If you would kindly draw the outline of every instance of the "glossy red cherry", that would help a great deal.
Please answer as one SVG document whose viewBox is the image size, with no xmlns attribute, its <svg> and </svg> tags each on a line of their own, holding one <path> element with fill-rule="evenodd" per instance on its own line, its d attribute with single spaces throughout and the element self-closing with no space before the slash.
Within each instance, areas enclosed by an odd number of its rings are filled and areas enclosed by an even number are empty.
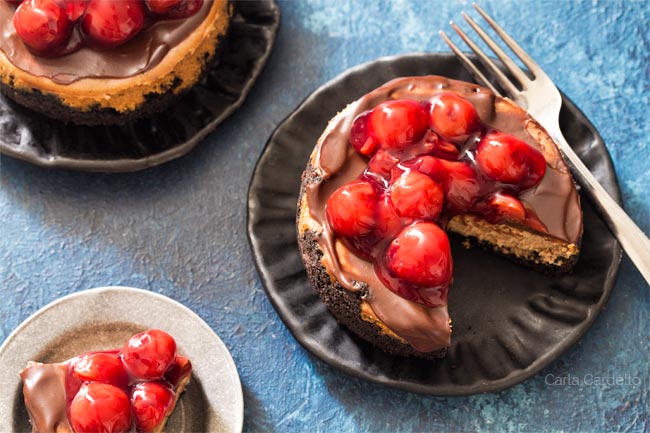
<svg viewBox="0 0 650 433">
<path fill-rule="evenodd" d="M 447 93 L 441 93 L 431 106 L 430 121 L 431 127 L 445 138 L 453 140 L 462 140 L 470 134 L 479 130 L 481 126 L 476 110 L 472 103 L 465 99 L 454 93 L 449 92 Z"/>
<path fill-rule="evenodd" d="M 162 15 L 166 14 L 174 8 L 179 6 L 183 0 L 144 0 L 149 10 L 153 13 Z"/>
<path fill-rule="evenodd" d="M 389 151 L 384 149 L 379 149 L 374 155 L 369 162 L 366 171 L 371 174 L 375 175 L 382 179 L 389 180 L 393 169 L 399 163 L 400 159 L 396 155 Z"/>
<path fill-rule="evenodd" d="M 134 386 L 131 392 L 131 401 L 136 429 L 139 432 L 153 432 L 172 411 L 174 404 L 174 394 L 168 386 L 158 382 L 143 382 Z"/>
<path fill-rule="evenodd" d="M 119 356 L 115 353 L 96 352 L 84 355 L 79 358 L 75 363 L 73 367 L 73 372 L 81 381 L 90 381 L 108 383 L 120 387 L 125 387 L 128 383 L 128 376 L 125 370 L 122 362 Z"/>
<path fill-rule="evenodd" d="M 13 24 L 16 32 L 27 46 L 33 51 L 39 55 L 47 57 L 55 56 L 60 51 L 64 48 L 69 39 L 72 29 L 72 25 L 64 11 L 55 0 L 24 0 L 17 9 L 13 18 Z"/>
<path fill-rule="evenodd" d="M 526 219 L 526 210 L 520 200 L 510 194 L 497 192 L 497 193 L 492 194 L 479 206 L 479 210 L 483 216 L 488 222 L 497 223 L 506 221 L 523 223 Z"/>
<path fill-rule="evenodd" d="M 413 170 L 406 171 L 392 183 L 389 190 L 390 198 L 398 214 L 403 217 L 407 217 L 417 219 L 428 219 L 433 220 L 437 219 L 442 209 L 443 203 L 443 192 L 441 187 L 428 176 L 417 171 Z"/>
<path fill-rule="evenodd" d="M 363 113 L 356 118 L 353 123 L 350 134 L 350 144 L 360 153 L 367 156 L 372 156 L 377 149 L 378 143 L 374 136 L 370 133 L 368 125 L 369 113 Z"/>
<path fill-rule="evenodd" d="M 500 182 L 519 186 L 523 189 L 529 188 L 535 185 L 543 178 L 546 168 L 546 161 L 541 153 L 524 142 L 508 134 L 500 132 L 490 132 L 481 139 L 476 152 L 476 161 L 481 170 L 487 177 Z"/>
<path fill-rule="evenodd" d="M 70 421 L 76 433 L 124 433 L 131 430 L 131 407 L 129 399 L 125 391 L 113 385 L 95 382 L 91 382 L 82 385 L 69 407 L 69 413 Z"/>
<path fill-rule="evenodd" d="M 123 44 L 138 34 L 143 27 L 145 15 L 144 7 L 142 2 L 138 0 L 122 0 L 118 1 L 106 0 L 90 0 L 87 6 L 86 12 L 81 21 L 81 28 L 88 42 L 92 45 L 102 48 L 111 48 Z"/>
<path fill-rule="evenodd" d="M 87 6 L 88 0 L 58 0 L 59 4 L 63 6 L 67 16 L 71 22 L 75 22 L 85 13 Z"/>
<path fill-rule="evenodd" d="M 360 180 L 356 180 L 345 185 L 336 190 L 330 197 L 326 206 L 326 211 L 327 219 L 334 233 L 340 236 L 350 237 L 368 234 L 375 229 L 377 223 L 376 218 L 378 210 L 379 197 L 373 185 L 368 182 Z"/>
<path fill-rule="evenodd" d="M 449 213 L 453 215 L 463 213 L 469 211 L 481 195 L 481 185 L 478 174 L 470 164 L 464 161 L 449 161 L 429 156 L 423 156 L 407 162 L 404 164 L 432 177 L 437 182 L 443 186 L 446 208 Z"/>
<path fill-rule="evenodd" d="M 123 360 L 127 369 L 134 377 L 144 380 L 160 380 L 176 358 L 176 344 L 172 336 L 161 330 L 148 330 L 132 337 L 127 343 L 123 351 Z"/>
<path fill-rule="evenodd" d="M 428 116 L 420 103 L 416 101 L 402 99 L 400 100 L 392 100 L 381 103 L 370 112 L 368 119 L 368 126 L 371 133 L 382 147 L 393 149 L 400 149 L 421 140 L 428 128 Z"/>
<path fill-rule="evenodd" d="M 404 228 L 390 244 L 386 251 L 386 262 L 389 270 L 392 275 L 407 282 L 426 287 L 447 287 L 451 283 L 452 275 L 452 259 L 448 238 L 444 231 L 432 222 L 417 222 Z"/>
</svg>

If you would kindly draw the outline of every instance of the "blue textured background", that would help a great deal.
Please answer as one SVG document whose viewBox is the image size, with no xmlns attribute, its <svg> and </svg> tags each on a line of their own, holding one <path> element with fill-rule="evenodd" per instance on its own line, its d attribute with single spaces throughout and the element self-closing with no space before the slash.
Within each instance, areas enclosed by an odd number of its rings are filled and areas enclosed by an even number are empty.
<svg viewBox="0 0 650 433">
<path fill-rule="evenodd" d="M 626 257 L 618 279 L 607 307 L 583 340 L 537 376 L 504 392 L 461 398 L 431 398 L 393 390 L 345 376 L 307 354 L 290 335 L 267 300 L 254 267 L 245 235 L 247 186 L 256 161 L 270 133 L 313 89 L 350 67 L 382 56 L 417 51 L 449 51 L 437 35 L 438 29 L 448 29 L 448 20 L 461 21 L 460 11 L 471 9 L 471 2 L 443 1 L 318 0 L 282 2 L 282 22 L 275 49 L 265 70 L 245 105 L 191 154 L 167 165 L 140 173 L 121 175 L 88 174 L 40 169 L 2 156 L 0 165 L 0 341 L 39 308 L 65 294 L 97 286 L 124 285 L 145 288 L 168 295 L 193 309 L 213 327 L 231 350 L 243 382 L 246 409 L 245 432 L 340 431 L 387 432 L 400 431 L 521 431 L 578 432 L 607 431 L 638 432 L 650 430 L 650 318 L 650 290 Z M 625 207 L 645 232 L 650 232 L 650 122 L 647 114 L 650 103 L 650 9 L 646 1 L 485 1 L 481 5 L 518 40 L 594 123 L 610 150 L 622 189 Z M 628 385 L 589 384 L 589 378 L 624 378 Z M 555 379 L 580 381 L 578 385 L 549 385 Z"/>
</svg>

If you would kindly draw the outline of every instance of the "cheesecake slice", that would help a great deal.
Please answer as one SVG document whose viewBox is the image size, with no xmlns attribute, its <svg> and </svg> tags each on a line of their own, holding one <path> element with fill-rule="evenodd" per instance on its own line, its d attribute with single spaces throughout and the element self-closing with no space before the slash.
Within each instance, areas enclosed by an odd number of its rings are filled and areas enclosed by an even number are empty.
<svg viewBox="0 0 650 433">
<path fill-rule="evenodd" d="M 166 423 L 191 376 L 192 367 L 188 358 L 176 354 L 176 343 L 170 335 L 160 330 L 149 330 L 132 337 L 123 349 L 85 353 L 63 362 L 48 364 L 30 362 L 20 373 L 23 384 L 24 401 L 29 414 L 33 433 L 122 433 L 134 431 L 146 433 L 158 433 L 163 431 Z"/>
</svg>

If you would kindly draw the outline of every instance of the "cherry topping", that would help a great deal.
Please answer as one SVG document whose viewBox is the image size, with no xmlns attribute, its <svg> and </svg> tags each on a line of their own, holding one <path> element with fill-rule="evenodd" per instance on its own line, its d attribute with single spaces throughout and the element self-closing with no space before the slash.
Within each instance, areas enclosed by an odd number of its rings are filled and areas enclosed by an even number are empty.
<svg viewBox="0 0 650 433">
<path fill-rule="evenodd" d="M 505 221 L 518 222 L 524 222 L 526 219 L 526 210 L 520 200 L 510 194 L 497 192 L 487 197 L 484 203 L 477 205 L 478 209 L 487 221 L 493 223 L 497 223 Z"/>
<path fill-rule="evenodd" d="M 113 48 L 126 42 L 132 38 L 143 28 L 145 15 L 144 7 L 142 2 L 138 0 L 122 0 L 118 1 L 106 0 L 90 0 L 87 6 L 86 12 L 81 21 L 81 28 L 88 42 L 94 46 L 101 48 Z"/>
<path fill-rule="evenodd" d="M 72 426 L 77 433 L 124 433 L 130 431 L 131 425 L 131 408 L 128 396 L 125 391 L 113 385 L 95 382 L 91 382 L 82 385 L 79 391 L 71 402 L 69 409 L 69 415 Z"/>
<path fill-rule="evenodd" d="M 450 139 L 462 140 L 472 133 L 480 129 L 480 122 L 475 108 L 472 103 L 466 100 L 454 93 L 449 92 L 447 93 L 441 93 L 431 106 L 430 119 L 431 127 L 445 138 Z"/>
<path fill-rule="evenodd" d="M 163 15 L 169 13 L 173 9 L 179 6 L 184 0 L 144 0 L 148 8 L 152 13 L 159 14 Z"/>
<path fill-rule="evenodd" d="M 403 217 L 428 219 L 435 220 L 439 215 L 442 209 L 443 203 L 443 192 L 440 186 L 429 177 L 417 171 L 408 170 L 394 181 L 389 190 L 391 200 L 398 214 Z"/>
<path fill-rule="evenodd" d="M 149 380 L 156 380 L 161 379 L 176 357 L 176 344 L 172 336 L 160 330 L 149 330 L 131 337 L 123 350 L 123 360 L 126 367 L 129 372 L 138 379 Z"/>
<path fill-rule="evenodd" d="M 356 117 L 353 123 L 350 134 L 350 144 L 360 153 L 367 156 L 373 155 L 378 147 L 378 143 L 374 136 L 369 131 L 368 123 L 369 113 L 364 113 Z"/>
<path fill-rule="evenodd" d="M 64 8 L 67 16 L 71 22 L 75 22 L 85 13 L 87 6 L 87 0 L 57 0 Z"/>
<path fill-rule="evenodd" d="M 72 30 L 72 26 L 65 12 L 55 0 L 24 0 L 17 9 L 13 18 L 13 24 L 17 33 L 28 47 L 37 54 L 42 56 L 49 57 L 57 55 L 60 50 L 65 46 L 70 36 Z"/>
<path fill-rule="evenodd" d="M 546 161 L 541 153 L 524 142 L 510 135 L 500 132 L 490 132 L 481 138 L 476 154 L 476 162 L 487 177 L 497 181 L 518 186 L 522 189 L 526 189 L 535 185 L 543 178 L 546 168 Z"/>
<path fill-rule="evenodd" d="M 382 147 L 394 149 L 400 149 L 421 140 L 428 128 L 428 117 L 421 104 L 415 101 L 402 99 L 403 100 L 392 100 L 381 103 L 370 112 L 368 119 L 368 127 L 371 134 L 375 137 Z"/>
<path fill-rule="evenodd" d="M 369 233 L 376 228 L 376 218 L 378 207 L 378 197 L 372 184 L 361 180 L 357 180 L 349 183 L 336 190 L 330 197 L 326 206 L 326 211 L 328 222 L 336 234 L 342 236 L 350 237 L 362 235 Z"/>
<path fill-rule="evenodd" d="M 131 400 L 136 428 L 137 432 L 153 432 L 172 411 L 174 404 L 174 393 L 169 387 L 159 382 L 144 382 L 136 384 L 131 393 Z"/>
<path fill-rule="evenodd" d="M 452 260 L 448 238 L 444 231 L 432 222 L 417 222 L 404 228 L 390 244 L 386 251 L 386 262 L 389 270 L 392 275 L 407 282 L 426 287 L 447 287 L 451 283 L 452 275 Z"/>
<path fill-rule="evenodd" d="M 75 363 L 73 369 L 74 374 L 82 381 L 91 381 L 109 383 L 121 387 L 125 387 L 128 383 L 128 376 L 125 370 L 122 362 L 118 355 L 114 353 L 98 352 L 83 355 Z"/>
</svg>

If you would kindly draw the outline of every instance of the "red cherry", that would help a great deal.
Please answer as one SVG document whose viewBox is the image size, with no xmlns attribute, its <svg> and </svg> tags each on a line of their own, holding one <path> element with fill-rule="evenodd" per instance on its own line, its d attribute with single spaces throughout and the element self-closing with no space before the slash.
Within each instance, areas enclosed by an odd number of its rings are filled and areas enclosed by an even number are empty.
<svg viewBox="0 0 650 433">
<path fill-rule="evenodd" d="M 403 217 L 429 219 L 433 220 L 437 219 L 442 209 L 443 203 L 443 192 L 440 186 L 428 176 L 417 171 L 408 170 L 393 182 L 389 190 L 390 198 L 398 214 Z"/>
<path fill-rule="evenodd" d="M 166 418 L 171 412 L 173 408 L 175 399 L 173 391 L 167 386 L 159 382 L 144 382 L 136 384 L 131 393 L 131 401 L 136 429 L 139 432 L 153 432 Z"/>
<path fill-rule="evenodd" d="M 33 51 L 42 56 L 48 57 L 55 56 L 66 44 L 70 36 L 72 30 L 72 26 L 66 15 L 64 10 L 53 0 L 26 0 L 20 4 L 15 13 L 13 19 L 13 24 L 16 31 L 26 45 Z"/>
<path fill-rule="evenodd" d="M 368 164 L 366 172 L 386 180 L 390 179 L 391 173 L 393 169 L 400 161 L 398 157 L 388 150 L 383 149 L 379 149 L 371 159 Z"/>
<path fill-rule="evenodd" d="M 152 13 L 164 15 L 174 8 L 180 5 L 183 0 L 144 0 L 148 8 Z"/>
<path fill-rule="evenodd" d="M 449 161 L 429 156 L 423 156 L 405 163 L 406 166 L 410 167 L 430 176 L 437 182 L 443 186 L 446 208 L 449 213 L 453 215 L 464 213 L 470 210 L 481 194 L 481 186 L 478 175 L 472 166 L 468 163 L 464 161 Z"/>
<path fill-rule="evenodd" d="M 71 22 L 75 22 L 85 13 L 87 6 L 87 0 L 58 0 L 59 4 L 61 4 L 64 8 L 67 16 Z"/>
<path fill-rule="evenodd" d="M 131 430 L 131 406 L 126 392 L 119 388 L 109 384 L 91 382 L 82 385 L 69 407 L 69 415 L 72 426 L 76 433 L 124 433 Z"/>
<path fill-rule="evenodd" d="M 82 381 L 88 381 L 108 383 L 120 387 L 125 387 L 128 383 L 128 377 L 121 360 L 116 353 L 97 352 L 84 355 L 79 358 L 75 363 L 73 369 L 74 374 Z"/>
<path fill-rule="evenodd" d="M 526 210 L 521 202 L 515 197 L 510 194 L 497 192 L 489 196 L 484 202 L 477 205 L 478 210 L 487 221 L 493 223 L 497 223 L 505 221 L 516 222 L 524 222 L 526 219 Z"/>
<path fill-rule="evenodd" d="M 479 130 L 481 126 L 479 120 L 476 110 L 472 103 L 454 93 L 448 92 L 441 93 L 431 106 L 430 119 L 431 127 L 445 138 L 453 140 L 463 140 L 470 134 Z"/>
<path fill-rule="evenodd" d="M 330 197 L 327 203 L 326 208 L 327 219 L 335 234 L 346 237 L 350 237 L 368 234 L 375 229 L 377 223 L 376 219 L 379 197 L 372 184 L 368 182 L 360 180 L 356 180 L 345 185 L 336 190 Z"/>
<path fill-rule="evenodd" d="M 353 123 L 350 134 L 350 144 L 360 153 L 367 156 L 372 156 L 375 152 L 378 146 L 378 142 L 369 131 L 368 124 L 369 113 L 364 113 L 356 117 Z"/>
<path fill-rule="evenodd" d="M 428 117 L 421 104 L 415 101 L 401 99 L 403 100 L 392 100 L 384 102 L 375 107 L 370 113 L 368 120 L 368 124 L 370 131 L 380 144 L 383 147 L 394 149 L 401 149 L 422 139 L 428 128 Z"/>
<path fill-rule="evenodd" d="M 90 0 L 87 6 L 86 12 L 81 21 L 81 28 L 88 42 L 92 45 L 102 48 L 111 48 L 123 44 L 138 34 L 143 27 L 145 15 L 143 4 L 140 0 L 122 0 L 118 1 L 106 0 Z"/>
<path fill-rule="evenodd" d="M 546 161 L 541 153 L 524 142 L 510 135 L 500 132 L 490 132 L 481 139 L 476 152 L 476 161 L 482 172 L 491 179 L 505 183 L 519 186 L 523 189 L 529 188 L 537 184 L 545 174 L 546 166 Z"/>
<path fill-rule="evenodd" d="M 437 288 L 438 287 L 448 287 L 451 282 L 452 274 L 452 261 L 449 241 L 445 232 L 432 222 L 416 222 L 402 230 L 396 238 L 391 242 L 386 251 L 386 262 L 390 273 L 401 280 L 421 286 Z"/>
<path fill-rule="evenodd" d="M 176 357 L 176 344 L 172 336 L 160 330 L 149 330 L 131 337 L 123 350 L 123 360 L 126 367 L 129 372 L 138 379 L 149 380 L 154 380 L 161 379 Z"/>
<path fill-rule="evenodd" d="M 192 366 L 190 361 L 187 357 L 177 356 L 175 360 L 165 374 L 164 379 L 168 382 L 175 388 L 179 385 L 182 380 L 190 374 L 192 370 Z"/>
</svg>

